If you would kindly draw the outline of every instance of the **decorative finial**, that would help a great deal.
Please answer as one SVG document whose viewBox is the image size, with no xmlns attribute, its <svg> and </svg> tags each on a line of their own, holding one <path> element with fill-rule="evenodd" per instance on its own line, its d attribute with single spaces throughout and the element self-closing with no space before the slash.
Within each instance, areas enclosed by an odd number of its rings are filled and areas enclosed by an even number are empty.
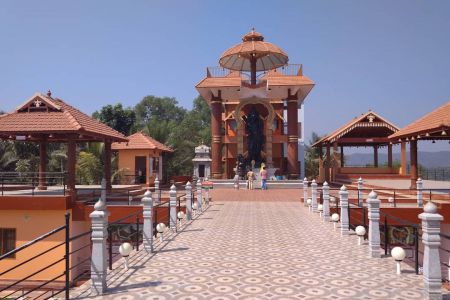
<svg viewBox="0 0 450 300">
<path fill-rule="evenodd" d="M 51 97 L 51 93 L 52 95 L 50 88 L 47 92 L 47 96 L 50 97 Z"/>
<path fill-rule="evenodd" d="M 376 192 L 372 190 L 369 194 L 369 198 L 376 199 L 377 197 L 377 193 Z"/>
<path fill-rule="evenodd" d="M 101 211 L 105 210 L 106 204 L 105 206 L 104 200 L 103 202 L 101 198 L 95 203 L 94 208 L 97 211 Z"/>
<path fill-rule="evenodd" d="M 437 213 L 438 208 L 437 207 L 432 201 L 429 201 L 424 207 L 424 212 L 427 213 Z"/>
</svg>

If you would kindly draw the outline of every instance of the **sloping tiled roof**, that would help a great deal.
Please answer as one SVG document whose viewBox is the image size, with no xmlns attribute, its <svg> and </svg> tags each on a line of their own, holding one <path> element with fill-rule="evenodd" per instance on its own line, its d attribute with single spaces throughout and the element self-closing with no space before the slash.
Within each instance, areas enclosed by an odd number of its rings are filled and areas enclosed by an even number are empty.
<svg viewBox="0 0 450 300">
<path fill-rule="evenodd" d="M 428 133 L 431 134 L 435 132 L 442 132 L 442 130 L 448 130 L 450 127 L 450 102 L 445 103 L 445 104 L 415 121 L 403 128 L 397 132 L 389 136 L 389 138 L 394 139 L 416 136 L 420 134 L 424 134 Z M 450 133 L 450 132 L 447 132 L 447 137 Z"/>
<path fill-rule="evenodd" d="M 336 140 L 343 136 L 358 126 L 360 126 L 357 124 L 367 119 L 370 115 L 375 116 L 373 117 L 379 121 L 371 123 L 369 122 L 364 122 L 372 125 L 367 125 L 369 126 L 378 127 L 383 126 L 388 128 L 394 132 L 398 131 L 399 129 L 397 126 L 386 120 L 379 115 L 374 112 L 370 110 L 368 112 L 363 114 L 358 117 L 356 117 L 347 123 L 330 134 L 324 137 L 318 141 L 313 144 L 312 147 L 315 147 L 325 143 L 332 143 Z"/>
<path fill-rule="evenodd" d="M 131 150 L 139 149 L 148 150 L 152 150 L 156 149 L 165 152 L 174 152 L 171 148 L 159 142 L 142 132 L 138 132 L 134 134 L 129 136 L 128 137 L 128 142 L 118 142 L 112 144 L 112 150 L 124 150 L 126 149 Z"/>
<path fill-rule="evenodd" d="M 97 120 L 92 118 L 60 99 L 54 98 L 37 93 L 32 98 L 46 103 L 50 109 L 46 111 L 33 111 L 27 110 L 27 105 L 29 105 L 30 101 L 25 102 L 23 105 L 18 107 L 16 111 L 5 115 L 0 118 L 0 135 L 26 135 L 35 133 L 54 134 L 66 134 L 75 133 L 94 137 L 95 140 L 109 139 L 113 141 L 127 141 L 126 137 L 122 134 Z"/>
</svg>

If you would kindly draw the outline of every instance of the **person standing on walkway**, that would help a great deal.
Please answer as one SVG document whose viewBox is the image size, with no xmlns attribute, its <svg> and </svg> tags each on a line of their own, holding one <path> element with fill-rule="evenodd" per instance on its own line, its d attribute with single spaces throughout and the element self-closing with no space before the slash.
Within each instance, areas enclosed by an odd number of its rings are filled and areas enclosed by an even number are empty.
<svg viewBox="0 0 450 300">
<path fill-rule="evenodd" d="M 247 183 L 248 189 L 253 190 L 254 173 L 251 169 L 247 172 Z"/>
<path fill-rule="evenodd" d="M 265 166 L 263 166 L 261 172 L 260 170 L 261 182 L 261 187 L 263 190 L 267 190 L 267 179 L 268 173 Z"/>
</svg>

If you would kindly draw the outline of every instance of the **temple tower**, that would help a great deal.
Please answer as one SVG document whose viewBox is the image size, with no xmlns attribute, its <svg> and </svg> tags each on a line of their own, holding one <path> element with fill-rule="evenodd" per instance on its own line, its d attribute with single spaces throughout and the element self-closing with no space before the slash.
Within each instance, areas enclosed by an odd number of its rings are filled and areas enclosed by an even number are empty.
<svg viewBox="0 0 450 300">
<path fill-rule="evenodd" d="M 212 159 L 211 174 L 213 178 L 231 178 L 235 175 L 233 170 L 236 166 L 237 160 L 243 161 L 247 167 L 253 166 L 258 168 L 263 162 L 267 167 L 271 176 L 276 170 L 279 175 L 284 175 L 289 178 L 298 178 L 300 173 L 299 158 L 299 141 L 303 126 L 299 121 L 299 109 L 315 84 L 303 74 L 302 64 L 288 64 L 288 56 L 283 50 L 271 43 L 264 41 L 264 37 L 253 29 L 242 38 L 242 43 L 236 45 L 225 51 L 219 60 L 220 67 L 207 67 L 206 77 L 195 87 L 207 102 L 211 108 L 211 130 L 212 136 L 211 155 Z"/>
</svg>

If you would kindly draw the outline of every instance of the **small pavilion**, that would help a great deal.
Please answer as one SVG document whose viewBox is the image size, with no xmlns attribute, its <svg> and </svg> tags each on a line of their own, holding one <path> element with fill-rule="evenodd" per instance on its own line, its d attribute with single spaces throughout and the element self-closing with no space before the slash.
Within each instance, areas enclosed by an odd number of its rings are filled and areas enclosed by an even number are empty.
<svg viewBox="0 0 450 300">
<path fill-rule="evenodd" d="M 111 146 L 112 142 L 127 141 L 125 136 L 97 120 L 92 118 L 58 98 L 53 97 L 50 91 L 45 95 L 40 93 L 36 93 L 21 105 L 17 107 L 15 111 L 2 116 L 0 119 L 0 139 L 27 142 L 31 142 L 39 144 L 40 157 L 39 170 L 39 182 L 38 189 L 46 189 L 47 144 L 52 142 L 63 143 L 67 143 L 68 147 L 67 154 L 68 158 L 66 172 L 67 170 L 67 179 L 66 183 L 70 194 L 74 196 L 75 186 L 76 144 L 84 142 L 102 142 L 105 144 L 104 151 L 104 175 L 108 188 L 111 188 Z M 71 201 L 76 201 L 73 197 Z"/>
<path fill-rule="evenodd" d="M 370 110 L 369 111 L 355 118 L 343 126 L 316 142 L 311 146 L 319 148 L 319 182 L 326 182 L 334 181 L 337 174 L 398 174 L 398 171 L 392 167 L 392 145 L 388 136 L 398 131 L 398 127 L 374 112 Z M 373 147 L 373 167 L 359 167 L 345 166 L 344 151 L 345 147 Z M 378 153 L 379 147 L 388 147 L 388 162 L 387 167 L 380 167 L 378 161 Z M 406 159 L 403 166 L 403 159 L 400 173 L 406 169 Z M 402 157 L 405 157 L 405 147 L 402 147 Z M 326 154 L 323 156 L 323 148 L 325 148 Z M 333 155 L 330 153 L 333 148 Z"/>
<path fill-rule="evenodd" d="M 410 162 L 411 166 L 410 170 L 411 188 L 415 188 L 418 177 L 418 140 L 426 140 L 435 142 L 437 140 L 450 140 L 450 102 L 448 102 L 435 110 L 429 113 L 389 136 L 392 143 L 402 143 L 402 145 L 409 142 L 410 148 Z"/>
<path fill-rule="evenodd" d="M 125 170 L 131 173 L 133 183 L 144 184 L 148 185 L 154 182 L 157 175 L 159 179 L 163 178 L 163 154 L 174 152 L 171 148 L 157 141 L 143 132 L 141 131 L 128 136 L 128 142 L 117 142 L 112 144 L 112 150 L 118 152 L 118 163 L 119 169 Z"/>
</svg>

